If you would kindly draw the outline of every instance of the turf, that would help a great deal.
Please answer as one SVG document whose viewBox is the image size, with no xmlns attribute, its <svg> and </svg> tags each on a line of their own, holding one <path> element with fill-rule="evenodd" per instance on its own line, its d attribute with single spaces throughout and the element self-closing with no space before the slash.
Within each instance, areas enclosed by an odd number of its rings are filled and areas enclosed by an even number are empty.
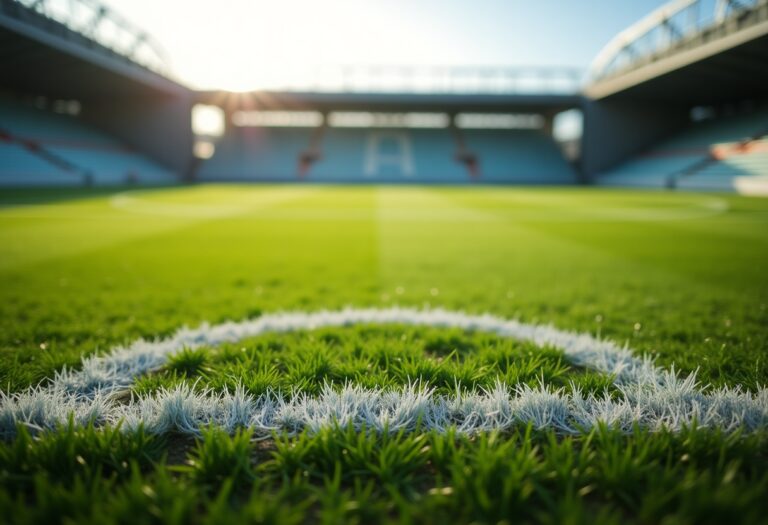
<svg viewBox="0 0 768 525">
<path fill-rule="evenodd" d="M 363 306 L 437 306 L 514 318 L 597 334 L 657 356 L 659 365 L 697 373 L 701 382 L 755 389 L 768 383 L 768 200 L 722 195 L 571 189 L 368 187 L 195 186 L 141 191 L 25 190 L 0 193 L 0 378 L 5 392 L 19 391 L 50 377 L 63 366 L 78 366 L 81 356 L 140 338 L 164 337 L 183 325 L 256 317 L 263 312 Z M 108 429 L 63 429 L 34 438 L 23 433 L 0 450 L 0 501 L 18 521 L 248 521 L 343 521 L 496 522 L 503 519 L 539 522 L 758 522 L 765 519 L 764 495 L 768 489 L 766 436 L 721 435 L 714 431 L 623 435 L 607 429 L 572 438 L 527 428 L 474 438 L 434 434 L 382 436 L 343 428 L 253 442 L 245 435 L 229 437 L 212 430 L 195 444 L 177 437 L 116 434 Z M 137 393 L 197 380 L 196 388 L 224 389 L 238 381 L 255 394 L 274 388 L 315 394 L 325 382 L 397 387 L 417 377 L 439 390 L 482 388 L 498 380 L 610 391 L 609 380 L 568 364 L 558 352 L 479 334 L 447 330 L 368 326 L 259 337 L 235 345 L 184 352 L 133 386 Z"/>
<path fill-rule="evenodd" d="M 193 384 L 196 389 L 233 392 L 240 385 L 253 397 L 272 392 L 318 395 L 326 384 L 338 386 L 352 384 L 370 388 L 397 390 L 415 382 L 444 395 L 457 391 L 475 391 L 491 389 L 498 382 L 512 385 L 525 384 L 534 388 L 543 382 L 555 388 L 578 389 L 583 392 L 601 392 L 612 389 L 611 378 L 570 364 L 558 350 L 477 333 L 465 333 L 456 329 L 363 326 L 355 328 L 333 328 L 285 334 L 272 334 L 214 349 L 202 348 L 184 351 L 172 357 L 167 365 L 153 374 L 140 378 L 132 388 L 135 394 L 149 394 L 163 388 L 170 389 L 183 383 Z"/>
</svg>

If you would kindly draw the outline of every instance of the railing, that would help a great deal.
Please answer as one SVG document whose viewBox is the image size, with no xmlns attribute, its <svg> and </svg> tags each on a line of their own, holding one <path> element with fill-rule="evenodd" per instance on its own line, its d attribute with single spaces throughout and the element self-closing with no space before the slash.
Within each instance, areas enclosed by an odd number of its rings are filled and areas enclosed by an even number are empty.
<svg viewBox="0 0 768 525">
<path fill-rule="evenodd" d="M 153 38 L 144 31 L 126 20 L 110 8 L 95 0 L 9 0 L 5 0 L 5 4 L 21 6 L 58 23 L 72 31 L 129 60 L 144 67 L 165 75 L 170 74 L 169 62 L 163 49 Z"/>
<path fill-rule="evenodd" d="M 619 34 L 597 55 L 590 68 L 590 76 L 592 80 L 598 80 L 617 75 L 681 50 L 693 47 L 768 19 L 768 0 L 673 0 Z"/>
<path fill-rule="evenodd" d="M 524 94 L 529 93 L 574 94 L 580 91 L 584 71 L 575 68 L 563 67 L 538 68 L 534 67 L 468 67 L 372 66 L 320 67 L 311 74 L 311 81 L 301 81 L 277 84 L 264 88 L 286 91 L 369 93 L 488 94 Z"/>
</svg>

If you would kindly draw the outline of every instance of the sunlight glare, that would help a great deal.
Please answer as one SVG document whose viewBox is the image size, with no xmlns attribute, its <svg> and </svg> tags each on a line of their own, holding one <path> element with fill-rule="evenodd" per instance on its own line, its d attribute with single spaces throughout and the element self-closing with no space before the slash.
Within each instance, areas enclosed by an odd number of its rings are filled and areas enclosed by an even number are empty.
<svg viewBox="0 0 768 525">
<path fill-rule="evenodd" d="M 193 107 L 192 118 L 192 124 L 193 132 L 197 135 L 202 135 L 216 137 L 223 135 L 225 128 L 224 113 L 222 109 L 216 106 L 204 105 L 198 104 Z"/>
</svg>

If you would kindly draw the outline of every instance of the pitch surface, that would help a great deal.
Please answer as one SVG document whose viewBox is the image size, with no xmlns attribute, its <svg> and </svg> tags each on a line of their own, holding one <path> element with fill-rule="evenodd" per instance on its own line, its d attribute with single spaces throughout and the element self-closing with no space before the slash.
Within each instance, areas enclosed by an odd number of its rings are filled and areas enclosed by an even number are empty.
<svg viewBox="0 0 768 525">
<path fill-rule="evenodd" d="M 0 213 L 0 371 L 4 392 L 21 392 L 67 367 L 78 367 L 82 355 L 103 352 L 118 344 L 170 335 L 181 326 L 246 319 L 274 311 L 403 306 L 485 313 L 597 335 L 657 357 L 658 366 L 697 373 L 701 386 L 736 387 L 755 392 L 768 382 L 768 277 L 768 200 L 738 197 L 571 189 L 198 186 L 156 190 L 3 192 Z M 152 512 L 169 522 L 176 512 L 191 519 L 219 519 L 230 514 L 305 519 L 385 520 L 408 517 L 425 522 L 442 516 L 464 521 L 588 519 L 658 521 L 664 517 L 700 521 L 738 514 L 746 521 L 760 519 L 760 495 L 768 486 L 764 432 L 745 437 L 701 429 L 675 433 L 597 429 L 581 437 L 566 438 L 551 429 L 514 428 L 473 438 L 429 432 L 390 436 L 327 428 L 315 433 L 273 437 L 258 445 L 211 430 L 197 445 L 168 436 L 112 435 L 110 430 L 59 429 L 27 443 L 24 433 L 1 446 L 3 498 L 26 519 L 43 519 L 47 512 L 64 517 L 129 516 Z M 239 345 L 186 352 L 132 387 L 138 395 L 189 384 L 221 390 L 241 384 L 257 395 L 274 388 L 318 395 L 326 382 L 346 382 L 369 388 L 400 387 L 415 379 L 448 393 L 459 379 L 469 390 L 488 387 L 501 377 L 506 382 L 613 393 L 605 378 L 569 365 L 557 351 L 455 331 L 396 327 L 337 328 L 250 340 Z M 185 514 L 185 498 L 201 502 L 202 513 Z M 75 486 L 90 481 L 94 498 L 83 498 Z"/>
</svg>

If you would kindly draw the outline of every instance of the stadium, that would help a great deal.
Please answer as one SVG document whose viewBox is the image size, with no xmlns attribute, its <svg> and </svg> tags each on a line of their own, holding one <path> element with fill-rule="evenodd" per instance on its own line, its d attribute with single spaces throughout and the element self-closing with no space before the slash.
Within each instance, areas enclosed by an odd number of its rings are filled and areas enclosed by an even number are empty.
<svg viewBox="0 0 768 525">
<path fill-rule="evenodd" d="M 124 1 L 121 10 L 102 0 L 0 0 L 0 464 L 0 522 L 17 523 L 768 523 L 768 0 L 646 0 L 621 7 L 593 0 L 590 9 L 565 2 L 369 2 L 225 2 L 219 7 Z M 185 73 L 174 68 L 165 43 L 190 50 Z M 370 57 L 369 63 L 341 64 L 346 57 Z M 396 51 L 412 65 L 386 62 Z M 499 55 L 518 65 L 490 64 Z"/>
</svg>

